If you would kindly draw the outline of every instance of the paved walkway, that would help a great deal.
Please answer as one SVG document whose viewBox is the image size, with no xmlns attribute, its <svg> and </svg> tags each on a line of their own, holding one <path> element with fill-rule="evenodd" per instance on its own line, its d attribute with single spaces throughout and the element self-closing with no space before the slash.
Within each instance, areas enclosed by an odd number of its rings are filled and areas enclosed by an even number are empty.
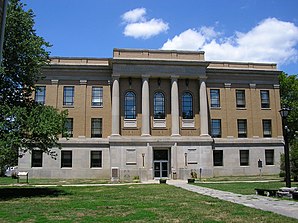
<svg viewBox="0 0 298 223">
<path fill-rule="evenodd" d="M 239 204 L 249 207 L 259 209 L 266 211 L 270 211 L 276 213 L 286 216 L 298 219 L 298 202 L 278 199 L 269 197 L 254 195 L 245 195 L 237 194 L 229 192 L 221 191 L 207 188 L 193 185 L 189 184 L 185 181 L 177 180 L 167 180 L 167 184 L 182 188 L 200 194 L 209 196 L 223 200 L 228 201 Z"/>
</svg>

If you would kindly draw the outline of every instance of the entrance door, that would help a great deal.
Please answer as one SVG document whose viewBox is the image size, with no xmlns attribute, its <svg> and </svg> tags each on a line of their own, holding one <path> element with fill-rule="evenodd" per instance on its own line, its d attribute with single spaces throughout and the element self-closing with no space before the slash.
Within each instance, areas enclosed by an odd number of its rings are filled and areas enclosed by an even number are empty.
<svg viewBox="0 0 298 223">
<path fill-rule="evenodd" d="M 154 167 L 154 177 L 160 178 L 161 177 L 168 177 L 169 169 L 169 151 L 168 149 L 166 150 L 155 150 L 153 151 Z"/>
</svg>

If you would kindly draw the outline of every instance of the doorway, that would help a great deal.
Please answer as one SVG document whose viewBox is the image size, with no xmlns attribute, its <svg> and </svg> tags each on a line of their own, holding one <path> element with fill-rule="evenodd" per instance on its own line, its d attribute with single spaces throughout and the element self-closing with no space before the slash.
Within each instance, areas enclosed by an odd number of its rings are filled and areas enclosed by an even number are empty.
<svg viewBox="0 0 298 223">
<path fill-rule="evenodd" d="M 154 177 L 157 178 L 168 177 L 169 173 L 169 149 L 155 149 L 154 151 L 153 149 L 153 153 L 154 171 Z"/>
</svg>

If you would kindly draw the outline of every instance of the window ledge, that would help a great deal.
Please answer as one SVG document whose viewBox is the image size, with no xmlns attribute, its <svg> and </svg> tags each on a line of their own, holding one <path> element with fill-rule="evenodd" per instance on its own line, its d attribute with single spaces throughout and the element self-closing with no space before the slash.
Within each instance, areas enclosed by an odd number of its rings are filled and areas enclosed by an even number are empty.
<svg viewBox="0 0 298 223">
<path fill-rule="evenodd" d="M 63 108 L 74 108 L 74 105 L 63 105 Z"/>
<path fill-rule="evenodd" d="M 135 119 L 124 119 L 124 128 L 137 128 L 137 120 Z"/>
<path fill-rule="evenodd" d="M 166 119 L 153 119 L 153 128 L 166 128 Z"/>
<path fill-rule="evenodd" d="M 195 123 L 194 119 L 182 119 L 182 128 L 194 128 L 195 127 Z"/>
<path fill-rule="evenodd" d="M 247 110 L 247 108 L 245 107 L 236 107 L 237 110 Z"/>
<path fill-rule="evenodd" d="M 271 108 L 261 108 L 261 110 L 271 110 Z"/>
<path fill-rule="evenodd" d="M 209 107 L 213 110 L 221 110 L 221 107 Z"/>
<path fill-rule="evenodd" d="M 101 167 L 90 167 L 90 169 L 97 169 L 95 170 L 104 169 Z"/>
<path fill-rule="evenodd" d="M 71 170 L 73 168 L 71 167 L 61 167 L 61 169 L 67 169 Z"/>
<path fill-rule="evenodd" d="M 103 108 L 103 106 L 96 106 L 92 105 L 91 108 Z"/>
</svg>

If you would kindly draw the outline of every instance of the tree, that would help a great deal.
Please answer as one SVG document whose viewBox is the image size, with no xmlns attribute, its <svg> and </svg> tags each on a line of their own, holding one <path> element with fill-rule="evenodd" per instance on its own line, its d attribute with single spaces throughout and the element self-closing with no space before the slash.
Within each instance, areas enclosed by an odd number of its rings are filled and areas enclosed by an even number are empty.
<svg viewBox="0 0 298 223">
<path fill-rule="evenodd" d="M 66 120 L 67 112 L 60 112 L 52 107 L 41 105 L 34 101 L 32 95 L 36 89 L 34 84 L 42 79 L 42 67 L 49 65 L 49 53 L 47 49 L 51 45 L 41 37 L 37 36 L 34 28 L 34 15 L 32 10 L 24 11 L 24 5 L 18 0 L 11 0 L 7 11 L 6 28 L 3 51 L 3 62 L 0 71 L 0 166 L 3 171 L 4 165 L 15 165 L 17 161 L 17 157 L 25 153 L 37 148 L 54 157 L 53 147 L 62 147 L 58 142 L 58 135 L 65 131 L 64 125 Z"/>
<path fill-rule="evenodd" d="M 298 176 L 298 135 L 297 137 L 298 129 L 298 79 L 297 75 L 287 75 L 286 73 L 282 73 L 279 77 L 280 86 L 281 102 L 281 106 L 290 108 L 291 110 L 287 119 L 288 134 L 290 150 L 290 157 L 291 173 L 295 180 Z M 281 167 L 284 166 L 284 158 L 281 162 Z"/>
</svg>

